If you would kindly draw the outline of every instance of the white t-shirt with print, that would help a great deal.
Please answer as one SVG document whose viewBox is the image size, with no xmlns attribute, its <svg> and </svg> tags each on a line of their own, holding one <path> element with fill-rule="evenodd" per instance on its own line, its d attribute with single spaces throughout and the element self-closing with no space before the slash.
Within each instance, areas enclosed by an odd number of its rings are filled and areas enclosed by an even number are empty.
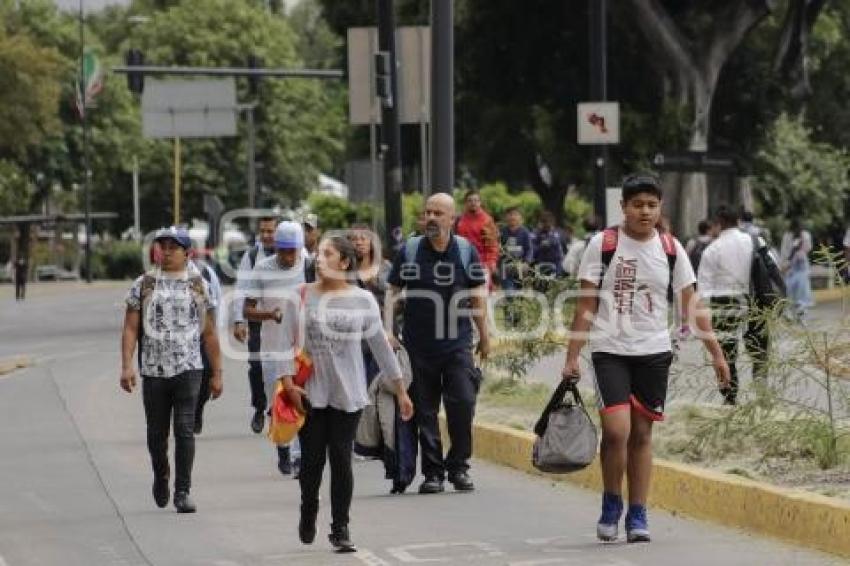
<svg viewBox="0 0 850 566">
<path fill-rule="evenodd" d="M 657 231 L 650 240 L 642 242 L 632 239 L 619 228 L 618 245 L 602 281 L 599 298 L 599 308 L 593 322 L 589 340 L 591 351 L 625 355 L 645 355 L 666 352 L 672 349 L 668 316 L 669 310 L 667 293 L 670 276 L 668 259 Z M 578 271 L 579 279 L 598 284 L 603 269 L 601 248 L 604 236 L 604 231 L 591 239 L 583 255 Z M 685 250 L 675 239 L 677 258 L 672 275 L 672 286 L 675 294 L 694 283 L 696 279 Z"/>
</svg>

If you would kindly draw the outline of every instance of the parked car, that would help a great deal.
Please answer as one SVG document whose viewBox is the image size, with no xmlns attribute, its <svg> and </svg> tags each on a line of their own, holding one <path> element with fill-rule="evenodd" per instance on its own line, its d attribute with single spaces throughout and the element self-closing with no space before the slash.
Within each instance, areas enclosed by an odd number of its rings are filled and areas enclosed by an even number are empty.
<svg viewBox="0 0 850 566">
<path fill-rule="evenodd" d="M 55 265 L 47 264 L 49 265 L 41 265 L 36 267 L 34 276 L 36 281 L 48 281 L 71 280 L 78 280 L 79 276 L 76 272 L 70 271 L 59 267 Z"/>
</svg>

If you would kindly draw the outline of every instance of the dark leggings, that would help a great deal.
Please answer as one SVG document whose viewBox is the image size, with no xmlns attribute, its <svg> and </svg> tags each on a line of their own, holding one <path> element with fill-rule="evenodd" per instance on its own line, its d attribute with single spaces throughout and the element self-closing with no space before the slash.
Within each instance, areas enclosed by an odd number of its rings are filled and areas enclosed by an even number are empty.
<svg viewBox="0 0 850 566">
<path fill-rule="evenodd" d="M 189 491 L 195 451 L 194 432 L 194 417 L 201 381 L 201 371 L 188 371 L 173 377 L 167 378 L 143 376 L 143 397 L 147 426 L 147 441 L 154 473 L 156 477 L 163 478 L 169 477 L 168 444 L 170 422 L 173 414 L 175 445 L 175 491 Z"/>
<path fill-rule="evenodd" d="M 353 493 L 352 446 L 361 412 L 349 413 L 328 407 L 311 410 L 299 434 L 302 452 L 302 461 L 299 479 L 302 497 L 302 513 L 315 515 L 318 510 L 320 488 L 326 459 L 330 459 L 332 520 L 334 526 L 343 526 L 349 524 L 349 512 Z"/>
</svg>

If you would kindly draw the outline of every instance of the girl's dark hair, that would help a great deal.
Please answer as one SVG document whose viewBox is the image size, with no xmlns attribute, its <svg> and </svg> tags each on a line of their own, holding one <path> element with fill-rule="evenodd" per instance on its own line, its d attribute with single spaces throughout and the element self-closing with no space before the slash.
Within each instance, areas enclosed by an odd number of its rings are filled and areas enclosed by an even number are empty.
<svg viewBox="0 0 850 566">
<path fill-rule="evenodd" d="M 337 235 L 329 238 L 329 241 L 341 256 L 341 260 L 347 260 L 349 264 L 345 272 L 350 273 L 356 271 L 357 267 L 357 262 L 356 251 L 354 246 L 347 237 Z"/>
</svg>

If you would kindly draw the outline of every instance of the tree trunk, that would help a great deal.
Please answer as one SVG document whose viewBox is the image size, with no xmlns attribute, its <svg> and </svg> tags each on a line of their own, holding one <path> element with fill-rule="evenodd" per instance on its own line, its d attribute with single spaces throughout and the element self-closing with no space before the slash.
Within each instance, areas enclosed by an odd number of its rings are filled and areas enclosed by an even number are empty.
<svg viewBox="0 0 850 566">
<path fill-rule="evenodd" d="M 712 6 L 714 21 L 719 22 L 698 41 L 686 37 L 658 0 L 631 0 L 641 29 L 657 54 L 665 61 L 669 73 L 677 79 L 679 91 L 673 100 L 681 107 L 686 106 L 692 109 L 693 115 L 689 128 L 689 150 L 704 152 L 709 149 L 711 109 L 713 97 L 722 68 L 749 31 L 769 13 L 773 6 L 771 0 L 729 0 Z M 679 236 L 689 236 L 696 232 L 697 223 L 708 215 L 708 192 L 706 175 L 702 173 L 683 174 L 679 194 L 675 195 L 676 209 L 671 211 L 671 220 Z"/>
</svg>

